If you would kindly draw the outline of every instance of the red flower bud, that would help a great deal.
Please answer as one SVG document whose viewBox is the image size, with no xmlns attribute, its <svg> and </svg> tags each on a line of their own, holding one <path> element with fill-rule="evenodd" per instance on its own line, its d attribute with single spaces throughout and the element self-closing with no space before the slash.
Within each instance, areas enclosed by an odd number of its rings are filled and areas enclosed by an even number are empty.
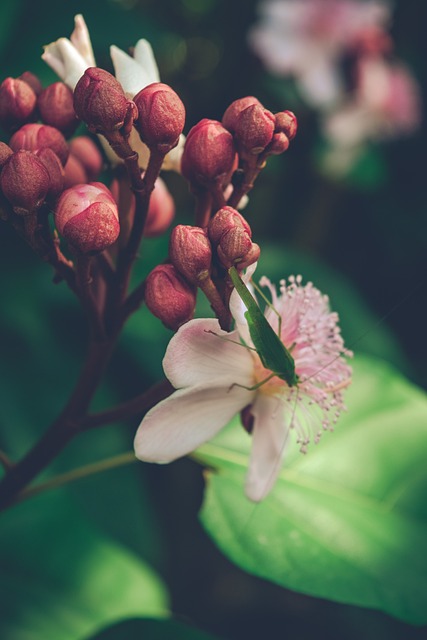
<svg viewBox="0 0 427 640">
<path fill-rule="evenodd" d="M 4 142 L 0 142 L 0 169 L 1 169 L 13 153 L 12 149 L 5 143 Z"/>
<path fill-rule="evenodd" d="M 103 157 L 99 149 L 90 137 L 86 136 L 79 136 L 70 140 L 69 145 L 70 152 L 74 157 L 78 159 L 85 170 L 89 181 L 93 181 L 97 179 L 102 171 L 103 163 Z"/>
<path fill-rule="evenodd" d="M 181 164 L 182 173 L 191 183 L 205 187 L 218 183 L 222 188 L 228 182 L 235 165 L 236 152 L 232 135 L 218 122 L 214 120 L 203 119 L 190 130 L 184 148 Z"/>
<path fill-rule="evenodd" d="M 38 107 L 41 119 L 45 124 L 55 127 L 68 137 L 74 132 L 78 124 L 78 120 L 73 105 L 73 93 L 69 87 L 63 82 L 57 82 L 52 84 L 42 91 L 38 98 Z"/>
<path fill-rule="evenodd" d="M 115 242 L 118 237 L 120 231 L 117 206 L 111 193 L 102 183 L 94 182 L 95 183 L 76 185 L 63 192 L 57 204 L 55 212 L 55 223 L 59 231 L 75 248 L 84 253 L 90 253 L 104 250 Z"/>
<path fill-rule="evenodd" d="M 273 137 L 269 145 L 266 147 L 265 152 L 266 155 L 279 155 L 286 151 L 289 147 L 290 142 L 288 138 L 285 133 L 281 132 L 276 132 L 278 133 L 274 133 Z"/>
<path fill-rule="evenodd" d="M 185 108 L 180 98 L 168 85 L 159 82 L 148 85 L 133 98 L 138 110 L 138 116 L 134 124 L 143 142 L 151 149 L 156 149 L 163 153 L 167 153 L 176 146 L 185 124 Z"/>
<path fill-rule="evenodd" d="M 209 222 L 208 230 L 209 238 L 214 244 L 218 244 L 223 236 L 231 230 L 237 228 L 243 229 L 247 235 L 251 238 L 252 233 L 249 225 L 243 216 L 235 209 L 229 206 L 225 206 L 219 210 Z"/>
<path fill-rule="evenodd" d="M 74 156 L 71 152 L 64 168 L 64 188 L 66 189 L 79 184 L 89 182 L 88 178 L 87 173 L 84 167 L 79 159 Z"/>
<path fill-rule="evenodd" d="M 11 203 L 16 214 L 21 215 L 28 215 L 41 206 L 45 198 L 49 188 L 49 174 L 42 162 L 36 155 L 28 151 L 21 150 L 14 153 L 7 161 L 3 168 L 0 178 L 0 182 L 3 193 L 7 200 Z"/>
<path fill-rule="evenodd" d="M 174 200 L 163 180 L 159 176 L 155 183 L 155 187 L 151 195 L 147 217 L 144 232 L 144 237 L 155 237 L 161 235 L 166 232 L 173 220 L 175 213 L 175 205 Z"/>
<path fill-rule="evenodd" d="M 35 152 L 45 148 L 50 148 L 57 155 L 64 166 L 68 158 L 69 152 L 67 142 L 59 130 L 51 126 L 33 123 L 34 124 L 26 124 L 13 134 L 9 142 L 11 148 L 15 151 L 22 149 Z"/>
<path fill-rule="evenodd" d="M 53 200 L 57 198 L 64 189 L 64 169 L 57 155 L 49 148 L 45 148 L 36 152 L 37 157 L 40 159 L 48 172 L 49 176 L 49 189 L 46 198 Z"/>
<path fill-rule="evenodd" d="M 148 308 L 152 313 L 162 321 L 165 326 L 173 330 L 177 330 L 181 325 L 193 318 L 196 301 L 196 289 L 187 283 L 184 279 L 178 272 L 172 264 L 165 264 L 155 267 L 147 277 L 145 287 L 145 301 Z"/>
<path fill-rule="evenodd" d="M 43 89 L 42 84 L 38 77 L 30 71 L 25 71 L 17 78 L 27 83 L 33 90 L 37 97 L 41 93 Z"/>
<path fill-rule="evenodd" d="M 34 118 L 37 102 L 37 97 L 33 89 L 25 82 L 21 80 L 8 77 L 0 84 L 0 125 L 7 129 L 15 129 Z"/>
<path fill-rule="evenodd" d="M 288 137 L 289 141 L 293 139 L 297 132 L 297 119 L 293 112 L 289 111 L 284 111 L 275 114 L 275 132 L 283 132 Z"/>
<path fill-rule="evenodd" d="M 222 265 L 228 269 L 232 266 L 237 266 L 241 269 L 245 268 L 258 260 L 260 253 L 260 249 L 258 245 L 252 242 L 250 236 L 243 228 L 235 227 L 223 235 L 218 246 L 217 251 L 219 259 Z"/>
<path fill-rule="evenodd" d="M 232 102 L 226 110 L 224 114 L 222 119 L 222 123 L 225 128 L 232 133 L 236 131 L 237 120 L 241 112 L 249 106 L 256 105 L 262 106 L 258 99 L 253 96 L 246 96 L 248 97 L 241 98 Z"/>
<path fill-rule="evenodd" d="M 173 229 L 170 240 L 169 255 L 172 262 L 176 268 L 186 279 L 190 283 L 196 285 L 204 280 L 209 276 L 211 267 L 212 255 L 211 245 L 207 236 L 207 231 L 199 227 L 183 225 L 179 225 Z"/>
<path fill-rule="evenodd" d="M 275 119 L 272 113 L 262 107 L 261 105 L 253 104 L 242 110 L 236 119 L 234 136 L 239 153 L 245 155 L 256 156 L 263 152 L 272 139 L 275 125 Z"/>
<path fill-rule="evenodd" d="M 127 99 L 122 87 L 115 77 L 106 71 L 97 67 L 89 67 L 76 85 L 74 92 L 74 108 L 78 117 L 86 123 L 91 131 L 107 134 L 120 129 L 125 126 L 126 130 L 131 128 L 133 120 L 138 116 L 135 104 Z"/>
</svg>

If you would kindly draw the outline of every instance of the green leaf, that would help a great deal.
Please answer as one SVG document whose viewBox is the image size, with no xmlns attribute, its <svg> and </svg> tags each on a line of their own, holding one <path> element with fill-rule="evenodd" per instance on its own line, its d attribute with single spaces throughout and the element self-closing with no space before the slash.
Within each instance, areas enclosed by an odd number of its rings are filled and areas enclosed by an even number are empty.
<svg viewBox="0 0 427 640">
<path fill-rule="evenodd" d="M 200 630 L 177 621 L 171 620 L 163 620 L 142 619 L 138 620 L 126 620 L 100 632 L 89 640 L 141 640 L 144 638 L 151 640 L 215 640 L 215 637 Z"/>
<path fill-rule="evenodd" d="M 296 591 L 345 603 L 379 609 L 411 623 L 419 624 L 427 622 L 427 556 L 423 551 L 427 537 L 427 467 L 425 463 L 427 447 L 427 400 L 425 395 L 383 362 L 365 357 L 357 360 L 354 367 L 354 381 L 347 395 L 348 413 L 341 418 L 334 434 L 326 433 L 317 446 L 312 446 L 306 456 L 301 455 L 296 444 L 292 446 L 274 490 L 260 505 L 253 505 L 244 498 L 243 486 L 250 440 L 236 420 L 215 439 L 197 452 L 197 458 L 216 469 L 207 476 L 208 484 L 201 517 L 204 526 L 220 548 L 231 560 L 247 571 Z"/>
<path fill-rule="evenodd" d="M 80 640 L 106 626 L 124 618 L 146 616 L 155 617 L 167 615 L 167 600 L 164 587 L 155 573 L 136 556 L 110 540 L 86 521 L 65 492 L 41 496 L 18 506 L 3 514 L 0 536 L 0 590 L 2 594 L 0 601 L 0 637 L 10 640 Z"/>
</svg>

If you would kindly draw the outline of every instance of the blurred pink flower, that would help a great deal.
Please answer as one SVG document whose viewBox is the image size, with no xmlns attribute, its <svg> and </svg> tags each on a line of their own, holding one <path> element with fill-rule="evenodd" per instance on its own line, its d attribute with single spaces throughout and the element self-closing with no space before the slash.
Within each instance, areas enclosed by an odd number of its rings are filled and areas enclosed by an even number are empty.
<svg viewBox="0 0 427 640">
<path fill-rule="evenodd" d="M 340 59 L 346 52 L 360 43 L 366 32 L 385 29 L 390 20 L 390 10 L 388 4 L 382 0 L 368 0 L 361 2 L 357 0 L 264 0 L 260 5 L 261 22 L 253 28 L 249 35 L 249 41 L 253 49 L 260 57 L 269 71 L 278 75 L 291 75 L 295 77 L 302 95 L 314 107 L 328 105 L 340 98 L 343 91 L 341 75 L 339 67 Z"/>
<path fill-rule="evenodd" d="M 330 312 L 327 298 L 310 283 L 302 286 L 300 277 L 281 282 L 279 295 L 268 279 L 263 278 L 261 285 L 269 287 L 274 305 L 282 319 L 281 340 L 292 352 L 300 381 L 296 388 L 275 376 L 256 389 L 251 388 L 271 373 L 264 368 L 257 353 L 238 344 L 243 340 L 250 348 L 251 342 L 242 302 L 234 291 L 230 305 L 237 326 L 231 334 L 221 330 L 216 319 L 195 319 L 183 325 L 169 343 L 163 363 L 165 374 L 177 390 L 147 413 L 139 426 L 134 443 L 136 456 L 143 461 L 166 463 L 187 454 L 215 436 L 236 414 L 244 410 L 245 422 L 253 423 L 251 454 L 245 488 L 246 495 L 253 501 L 261 501 L 272 488 L 281 468 L 291 429 L 295 430 L 303 452 L 312 438 L 316 443 L 324 430 L 331 430 L 344 407 L 342 390 L 351 382 L 351 370 L 342 356 L 343 342 L 338 325 L 338 315 Z M 278 317 L 269 307 L 265 315 L 274 329 L 278 329 Z M 254 271 L 251 267 L 247 272 L 247 277 Z"/>
<path fill-rule="evenodd" d="M 326 115 L 324 122 L 324 132 L 333 146 L 351 148 L 371 140 L 376 141 L 413 133 L 419 126 L 421 119 L 421 102 L 418 84 L 407 68 L 403 64 L 386 60 L 380 56 L 364 56 L 357 62 L 356 75 L 356 84 L 354 92 L 340 107 Z"/>
</svg>

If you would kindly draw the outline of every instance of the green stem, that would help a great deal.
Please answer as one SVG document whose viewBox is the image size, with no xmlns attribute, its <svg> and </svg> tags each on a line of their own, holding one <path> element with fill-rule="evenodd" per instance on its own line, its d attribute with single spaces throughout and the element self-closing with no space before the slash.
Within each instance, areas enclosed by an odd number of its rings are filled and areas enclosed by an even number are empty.
<svg viewBox="0 0 427 640">
<path fill-rule="evenodd" d="M 72 470 L 56 476 L 44 482 L 28 488 L 22 491 L 14 500 L 14 504 L 18 503 L 52 489 L 58 488 L 89 476 L 122 466 L 133 463 L 138 461 L 133 451 L 124 453 L 102 460 L 79 467 Z"/>
</svg>

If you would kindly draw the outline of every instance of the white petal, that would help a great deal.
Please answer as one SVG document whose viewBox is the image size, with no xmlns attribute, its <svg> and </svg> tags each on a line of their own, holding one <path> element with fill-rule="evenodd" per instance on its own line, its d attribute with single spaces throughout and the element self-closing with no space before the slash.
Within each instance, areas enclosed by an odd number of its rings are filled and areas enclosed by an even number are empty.
<svg viewBox="0 0 427 640">
<path fill-rule="evenodd" d="M 135 46 L 134 53 L 134 58 L 145 71 L 149 78 L 148 84 L 155 82 L 160 82 L 160 77 L 158 67 L 150 43 L 144 39 L 139 39 Z"/>
<path fill-rule="evenodd" d="M 181 133 L 179 140 L 178 145 L 171 150 L 165 157 L 164 161 L 162 165 L 162 170 L 172 170 L 178 173 L 181 173 L 181 160 L 184 148 L 185 142 L 185 136 Z"/>
<path fill-rule="evenodd" d="M 137 61 L 122 50 L 114 45 L 110 46 L 110 53 L 114 68 L 116 77 L 122 86 L 126 94 L 129 98 L 133 98 L 139 91 L 152 82 L 151 78 L 146 69 L 140 65 Z"/>
<path fill-rule="evenodd" d="M 269 492 L 273 486 L 280 471 L 284 454 L 289 441 L 289 426 L 286 422 L 281 401 L 274 397 L 258 393 L 255 402 L 252 407 L 252 412 L 254 419 L 253 439 L 249 466 L 245 486 L 245 491 L 248 498 L 256 502 L 261 501 Z"/>
<path fill-rule="evenodd" d="M 238 330 L 239 334 L 246 344 L 251 345 L 252 343 L 250 337 L 246 319 L 244 315 L 247 310 L 242 300 L 238 294 L 236 289 L 233 289 L 230 299 L 229 305 L 230 311 L 234 319 L 236 328 Z M 244 274 L 240 274 L 244 283 L 250 288 L 250 280 L 257 267 L 257 263 L 254 263 L 247 268 Z"/>
<path fill-rule="evenodd" d="M 195 385 L 209 384 L 213 386 L 221 386 L 227 390 L 235 383 L 248 387 L 253 385 L 253 360 L 249 351 L 240 344 L 235 344 L 229 340 L 239 341 L 239 337 L 236 331 L 229 333 L 222 331 L 216 319 L 195 319 L 184 324 L 170 341 L 163 362 L 164 372 L 175 388 L 189 387 Z M 208 331 L 212 331 L 219 335 L 214 335 Z"/>
<path fill-rule="evenodd" d="M 89 33 L 83 15 L 79 14 L 74 17 L 75 26 L 74 30 L 70 37 L 72 43 L 84 59 L 88 67 L 96 66 L 95 59 Z"/>
<path fill-rule="evenodd" d="M 73 45 L 67 38 L 60 38 L 55 42 L 45 46 L 44 51 L 41 57 L 57 74 L 70 88 L 74 90 L 76 84 L 88 66 L 85 60 Z"/>
<path fill-rule="evenodd" d="M 137 431 L 134 443 L 136 457 L 142 460 L 151 462 L 164 463 L 170 462 L 189 453 L 211 438 L 223 427 L 245 406 L 250 402 L 251 393 L 237 386 L 230 390 L 223 387 L 211 387 L 201 386 L 177 391 L 171 396 L 157 405 L 146 414 Z"/>
</svg>

